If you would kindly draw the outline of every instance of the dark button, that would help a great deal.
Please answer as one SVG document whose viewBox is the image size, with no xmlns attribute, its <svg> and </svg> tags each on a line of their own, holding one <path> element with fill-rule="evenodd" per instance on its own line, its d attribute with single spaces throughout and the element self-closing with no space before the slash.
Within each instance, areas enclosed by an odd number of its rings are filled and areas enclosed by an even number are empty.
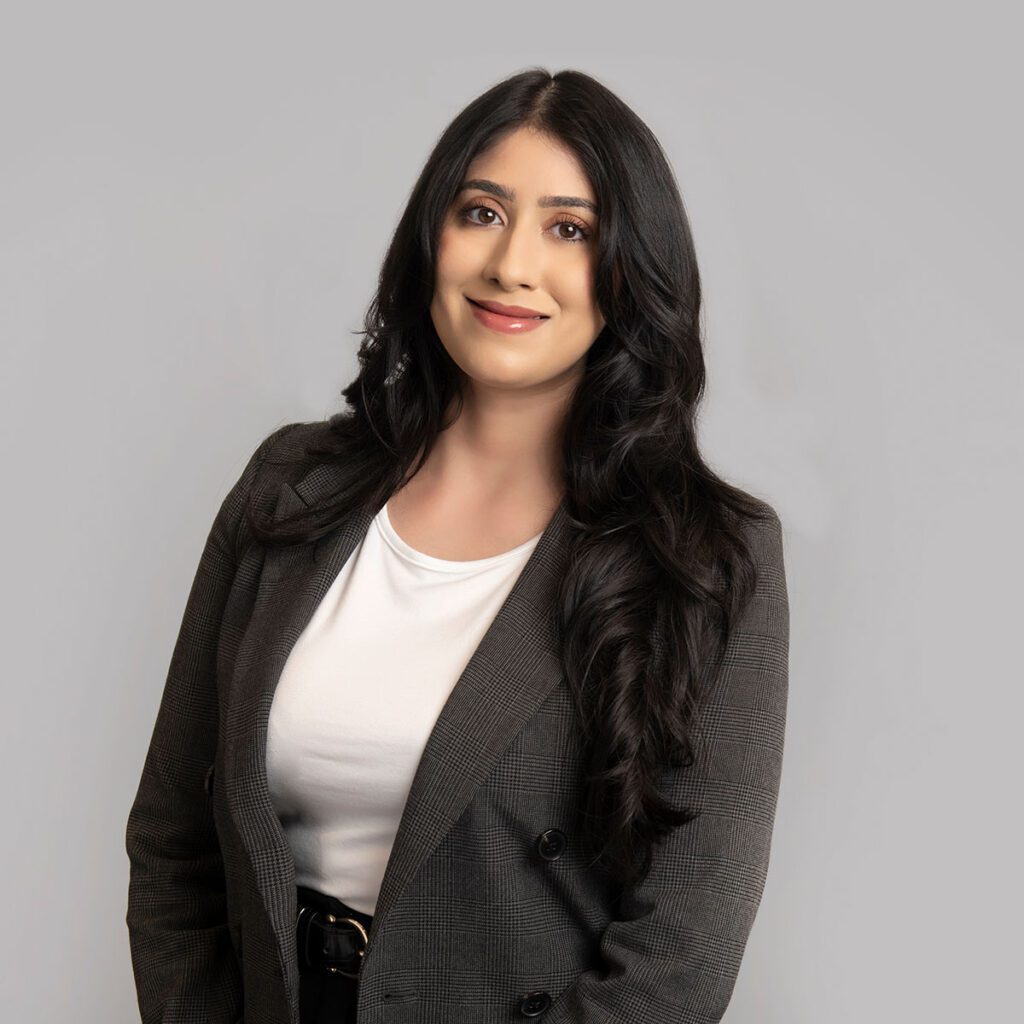
<svg viewBox="0 0 1024 1024">
<path fill-rule="evenodd" d="M 213 790 L 213 785 L 214 765 L 211 765 L 207 771 L 204 782 L 204 787 L 208 796 L 212 796 Z"/>
<path fill-rule="evenodd" d="M 540 834 L 536 844 L 539 855 L 546 860 L 554 860 L 558 858 L 564 853 L 567 843 L 564 832 L 556 828 L 551 828 Z"/>
<path fill-rule="evenodd" d="M 527 1017 L 535 1017 L 545 1012 L 550 1006 L 552 1001 L 550 995 L 545 991 L 534 991 L 525 994 L 519 999 L 518 1008 L 520 1015 Z"/>
</svg>

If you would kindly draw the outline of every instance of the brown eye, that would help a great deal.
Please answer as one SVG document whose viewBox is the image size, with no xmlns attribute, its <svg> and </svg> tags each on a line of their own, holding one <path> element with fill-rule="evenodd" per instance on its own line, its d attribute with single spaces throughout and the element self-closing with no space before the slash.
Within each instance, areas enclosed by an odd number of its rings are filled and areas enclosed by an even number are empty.
<svg viewBox="0 0 1024 1024">
<path fill-rule="evenodd" d="M 573 237 L 562 236 L 565 241 L 572 242 L 579 242 L 586 241 L 590 236 L 589 229 L 580 223 L 572 219 L 565 219 L 557 221 L 554 227 L 559 227 L 563 225 L 567 225 L 572 227 L 576 230 L 577 236 Z"/>
<path fill-rule="evenodd" d="M 482 222 L 474 220 L 469 216 L 473 211 L 480 210 L 487 214 L 489 214 L 496 218 L 498 217 L 497 211 L 489 206 L 480 204 L 475 204 L 464 207 L 460 212 L 461 219 L 469 223 L 481 225 L 482 224 L 489 225 L 496 222 L 493 220 L 487 220 Z"/>
<path fill-rule="evenodd" d="M 591 235 L 590 229 L 581 221 L 566 215 L 557 221 L 550 228 L 559 229 L 564 225 L 569 225 L 575 229 L 576 237 L 572 237 L 559 233 L 559 239 L 570 244 L 576 244 L 587 241 Z M 478 210 L 490 215 L 494 218 L 499 218 L 498 212 L 488 205 L 477 203 L 472 203 L 460 209 L 460 219 L 465 222 L 479 226 L 489 226 L 496 223 L 495 219 L 480 221 L 471 217 L 472 213 Z"/>
</svg>

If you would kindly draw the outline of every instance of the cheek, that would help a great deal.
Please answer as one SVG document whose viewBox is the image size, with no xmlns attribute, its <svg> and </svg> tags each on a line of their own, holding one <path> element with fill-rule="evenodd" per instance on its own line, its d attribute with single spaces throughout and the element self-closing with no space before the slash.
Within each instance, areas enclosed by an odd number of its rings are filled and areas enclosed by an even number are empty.
<svg viewBox="0 0 1024 1024">
<path fill-rule="evenodd" d="M 438 279 L 444 283 L 456 286 L 461 285 L 471 273 L 476 260 L 471 246 L 467 245 L 463 236 L 452 226 L 448 226 L 441 232 L 438 243 L 436 260 Z"/>
<path fill-rule="evenodd" d="M 563 280 L 563 293 L 571 304 L 574 315 L 586 319 L 595 319 L 599 317 L 596 299 L 596 283 L 593 269 L 591 265 L 592 261 L 588 260 L 584 265 L 573 268 L 571 273 L 566 274 Z"/>
</svg>

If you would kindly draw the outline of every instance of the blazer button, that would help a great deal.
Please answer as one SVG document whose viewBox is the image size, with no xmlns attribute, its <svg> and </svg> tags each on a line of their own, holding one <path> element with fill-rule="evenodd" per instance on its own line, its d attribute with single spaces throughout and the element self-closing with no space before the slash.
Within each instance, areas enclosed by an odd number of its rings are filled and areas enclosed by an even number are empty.
<svg viewBox="0 0 1024 1024">
<path fill-rule="evenodd" d="M 550 995 L 545 991 L 533 991 L 521 996 L 518 1005 L 519 1014 L 526 1017 L 535 1017 L 545 1012 L 550 1006 L 552 1001 Z"/>
<path fill-rule="evenodd" d="M 213 790 L 213 785 L 214 765 L 211 765 L 207 771 L 205 776 L 204 785 L 205 790 L 208 796 L 212 796 Z"/>
<path fill-rule="evenodd" d="M 539 855 L 546 860 L 554 860 L 563 855 L 567 842 L 564 832 L 556 828 L 545 830 L 538 838 L 536 844 Z"/>
</svg>

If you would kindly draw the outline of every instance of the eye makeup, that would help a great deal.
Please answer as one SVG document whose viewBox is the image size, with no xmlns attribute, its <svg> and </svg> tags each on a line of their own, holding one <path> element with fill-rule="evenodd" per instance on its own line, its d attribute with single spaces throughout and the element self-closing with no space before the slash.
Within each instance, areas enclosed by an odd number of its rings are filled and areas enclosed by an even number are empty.
<svg viewBox="0 0 1024 1024">
<path fill-rule="evenodd" d="M 564 214 L 549 227 L 558 227 L 567 223 L 577 230 L 578 236 L 572 237 L 560 236 L 560 240 L 572 244 L 588 241 L 591 237 L 592 233 L 588 225 L 579 219 L 569 214 Z M 474 211 L 480 209 L 487 210 L 499 217 L 500 213 L 488 204 L 480 202 L 470 202 L 459 210 L 459 221 L 481 227 L 491 226 L 470 218 L 470 214 Z"/>
</svg>

